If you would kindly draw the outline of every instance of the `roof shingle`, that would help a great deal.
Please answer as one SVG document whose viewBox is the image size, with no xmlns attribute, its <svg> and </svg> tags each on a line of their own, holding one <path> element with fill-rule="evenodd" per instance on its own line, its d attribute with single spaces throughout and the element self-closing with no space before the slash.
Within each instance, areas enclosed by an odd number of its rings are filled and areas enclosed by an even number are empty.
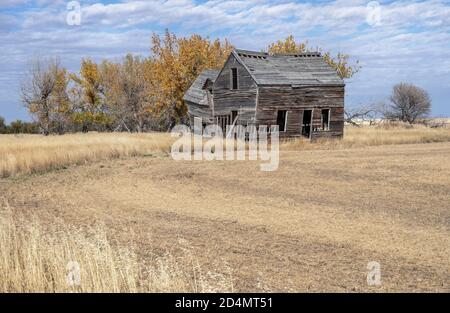
<svg viewBox="0 0 450 313">
<path fill-rule="evenodd" d="M 233 53 L 244 66 L 249 70 L 250 74 L 258 85 L 283 85 L 292 86 L 293 88 L 308 85 L 344 85 L 344 81 L 339 77 L 337 73 L 323 58 L 319 52 L 309 52 L 294 54 L 286 54 L 270 55 L 265 52 L 257 52 L 245 50 L 234 50 Z M 221 70 L 206 69 L 200 74 L 184 95 L 183 100 L 202 105 L 208 105 L 207 95 L 204 89 L 205 84 L 208 79 L 214 84 Z"/>
<path fill-rule="evenodd" d="M 329 84 L 334 85 L 344 85 L 343 80 L 338 76 L 336 71 L 327 64 L 319 52 L 310 52 L 294 54 L 286 54 L 270 55 L 264 52 L 256 52 L 244 50 L 234 50 L 235 53 L 248 69 L 258 85 L 290 85 L 292 86 Z"/>
<path fill-rule="evenodd" d="M 184 95 L 183 100 L 188 101 L 202 105 L 208 105 L 207 96 L 206 92 L 203 88 L 205 83 L 208 78 L 214 83 L 220 71 L 218 70 L 206 69 L 200 74 Z"/>
</svg>

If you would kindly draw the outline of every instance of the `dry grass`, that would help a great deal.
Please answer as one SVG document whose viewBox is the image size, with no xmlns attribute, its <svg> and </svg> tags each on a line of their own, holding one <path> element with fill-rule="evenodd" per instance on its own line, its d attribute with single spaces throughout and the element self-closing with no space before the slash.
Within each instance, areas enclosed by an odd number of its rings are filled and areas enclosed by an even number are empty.
<svg viewBox="0 0 450 313">
<path fill-rule="evenodd" d="M 0 292 L 189 292 L 202 292 L 211 290 L 211 285 L 195 262 L 195 258 L 189 254 L 177 259 L 168 254 L 154 259 L 151 265 L 139 259 L 132 241 L 125 246 L 113 244 L 108 236 L 104 224 L 86 228 L 75 228 L 60 221 L 52 220 L 52 223 L 43 224 L 36 216 L 21 214 L 7 206 L 0 209 Z M 222 277 L 221 290 L 232 290 L 232 283 L 228 277 Z M 179 266 L 178 262 L 189 263 L 188 271 L 183 271 Z M 74 262 L 79 265 L 79 271 L 73 266 Z"/>
<path fill-rule="evenodd" d="M 171 146 L 175 139 L 167 133 L 134 134 L 122 133 L 91 133 L 87 134 L 71 134 L 60 136 L 53 136 L 45 137 L 37 135 L 0 135 L 0 177 L 5 177 L 22 174 L 38 173 L 53 169 L 59 169 L 71 165 L 84 164 L 88 162 L 122 157 L 166 154 L 170 153 Z M 346 127 L 344 140 L 321 140 L 313 143 L 303 139 L 295 139 L 282 142 L 280 146 L 280 150 L 312 150 L 349 148 L 384 145 L 441 142 L 450 141 L 450 128 L 431 128 L 420 125 L 409 127 L 403 125 L 389 126 L 379 127 Z"/>
<path fill-rule="evenodd" d="M 37 135 L 0 135 L 0 177 L 6 177 L 20 173 L 26 174 L 46 171 L 50 169 L 56 169 L 75 164 L 83 164 L 88 162 L 120 157 L 143 155 L 154 153 L 169 152 L 172 139 L 169 134 L 165 133 L 137 134 L 114 133 L 91 133 L 87 134 L 70 134 L 62 136 L 51 136 L 45 137 Z"/>
<path fill-rule="evenodd" d="M 80 231 L 72 230 L 55 230 L 52 235 L 43 229 L 37 220 L 17 217 L 8 214 L 0 219 L 0 292 L 61 292 L 82 291 L 86 292 L 99 291 L 116 292 L 120 291 L 135 292 L 140 288 L 138 279 L 139 267 L 133 254 L 128 251 L 114 250 L 100 229 L 95 232 L 95 238 L 87 239 Z M 70 269 L 66 267 L 70 262 L 79 262 L 82 282 L 81 286 L 70 286 L 66 280 Z"/>
<path fill-rule="evenodd" d="M 414 125 L 412 128 L 407 125 L 399 124 L 395 125 L 369 126 L 361 127 L 346 126 L 343 140 L 320 140 L 312 143 L 307 140 L 299 139 L 289 140 L 281 144 L 281 150 L 300 150 L 323 149 L 354 148 L 373 146 L 401 144 L 427 143 L 440 142 L 450 142 L 450 128 L 443 127 L 439 128 L 432 128 L 421 125 Z"/>
</svg>

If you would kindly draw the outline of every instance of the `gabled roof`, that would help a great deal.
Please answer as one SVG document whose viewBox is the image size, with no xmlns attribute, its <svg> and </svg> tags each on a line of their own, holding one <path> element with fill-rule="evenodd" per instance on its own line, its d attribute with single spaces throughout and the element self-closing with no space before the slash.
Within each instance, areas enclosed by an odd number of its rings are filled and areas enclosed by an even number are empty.
<svg viewBox="0 0 450 313">
<path fill-rule="evenodd" d="M 258 85 L 289 85 L 293 87 L 305 85 L 344 85 L 344 81 L 338 76 L 336 71 L 325 61 L 319 52 L 310 52 L 294 54 L 286 54 L 270 55 L 265 52 L 257 52 L 237 49 L 232 52 L 244 66 L 249 70 L 250 74 Z"/>
<path fill-rule="evenodd" d="M 208 79 L 213 83 L 214 83 L 220 71 L 218 70 L 206 69 L 200 74 L 184 95 L 183 100 L 195 103 L 202 105 L 208 105 L 206 90 L 204 88 L 206 83 Z"/>
<path fill-rule="evenodd" d="M 286 54 L 270 55 L 265 52 L 258 52 L 245 50 L 235 49 L 232 53 L 236 58 L 249 72 L 256 84 L 274 86 L 280 85 L 296 87 L 312 85 L 337 85 L 341 86 L 345 85 L 343 80 L 339 77 L 337 73 L 323 58 L 319 52 L 309 52 L 294 54 Z M 183 100 L 198 104 L 207 106 L 208 102 L 206 90 L 207 86 L 214 83 L 221 71 L 217 70 L 207 69 L 200 74 L 184 95 Z"/>
</svg>

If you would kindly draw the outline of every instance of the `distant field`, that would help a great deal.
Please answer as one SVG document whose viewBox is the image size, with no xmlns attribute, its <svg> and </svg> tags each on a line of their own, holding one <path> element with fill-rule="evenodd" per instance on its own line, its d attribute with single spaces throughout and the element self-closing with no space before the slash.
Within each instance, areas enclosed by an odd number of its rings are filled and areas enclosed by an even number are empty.
<svg viewBox="0 0 450 313">
<path fill-rule="evenodd" d="M 260 172 L 259 162 L 251 161 L 176 162 L 165 155 L 172 139 L 166 134 L 135 135 L 97 134 L 30 138 L 0 137 L 9 143 L 0 145 L 2 163 L 6 153 L 18 157 L 20 151 L 27 151 L 25 160 L 50 160 L 35 171 L 32 163 L 11 173 L 43 172 L 38 175 L 17 175 L 0 180 L 0 291 L 128 291 L 287 291 L 450 291 L 450 142 L 419 144 L 397 144 L 414 140 L 418 142 L 446 141 L 446 131 L 439 129 L 394 129 L 404 137 L 402 142 L 391 133 L 390 139 L 374 139 L 373 131 L 388 136 L 390 129 L 352 129 L 346 130 L 346 139 L 339 143 L 315 143 L 291 142 L 283 144 L 278 172 Z M 81 283 L 80 287 L 69 287 L 66 282 L 67 264 L 70 260 L 80 263 Z M 367 286 L 367 264 L 370 260 L 381 263 L 381 286 Z M 33 144 L 39 152 L 34 156 Z M 62 157 L 71 154 L 73 159 Z"/>
</svg>

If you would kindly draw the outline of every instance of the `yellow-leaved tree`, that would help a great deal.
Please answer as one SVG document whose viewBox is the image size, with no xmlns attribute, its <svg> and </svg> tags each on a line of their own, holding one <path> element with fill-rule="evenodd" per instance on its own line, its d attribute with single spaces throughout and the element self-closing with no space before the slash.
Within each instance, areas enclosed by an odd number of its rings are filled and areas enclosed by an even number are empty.
<svg viewBox="0 0 450 313">
<path fill-rule="evenodd" d="M 199 35 L 193 35 L 188 38 L 178 38 L 167 30 L 163 38 L 155 33 L 152 38 L 152 55 L 151 59 L 152 63 L 151 69 L 155 78 L 157 92 L 155 110 L 161 119 L 164 128 L 172 128 L 176 123 L 187 122 L 186 117 L 187 109 L 182 99 L 183 95 L 200 73 L 206 68 L 218 69 L 222 67 L 233 48 L 230 43 L 226 40 L 222 42 L 218 39 L 212 41 L 208 38 L 204 38 Z"/>
<path fill-rule="evenodd" d="M 271 54 L 290 54 L 306 52 L 307 48 L 307 41 L 305 42 L 297 43 L 292 35 L 289 35 L 286 39 L 282 40 L 278 40 L 277 42 L 269 44 L 268 48 L 268 52 Z"/>
<path fill-rule="evenodd" d="M 82 60 L 81 64 L 80 75 L 72 74 L 70 76 L 75 85 L 71 90 L 71 94 L 77 100 L 73 100 L 74 106 L 74 122 L 81 125 L 82 132 L 85 132 L 92 129 L 99 130 L 103 130 L 107 125 L 111 123 L 111 118 L 106 112 L 106 105 L 103 99 L 103 92 L 99 67 L 95 62 L 88 58 Z"/>
<path fill-rule="evenodd" d="M 61 67 L 55 67 L 54 72 L 55 82 L 53 90 L 51 94 L 51 99 L 54 104 L 54 112 L 52 121 L 52 125 L 55 131 L 60 134 L 64 133 L 70 125 L 71 123 L 72 114 L 71 105 L 67 91 L 68 86 L 70 78 L 68 72 L 65 68 Z"/>
<path fill-rule="evenodd" d="M 330 52 L 323 53 L 324 60 L 334 69 L 342 79 L 347 79 L 353 77 L 361 68 L 358 60 L 353 63 L 350 62 L 350 55 L 342 53 L 338 53 L 336 56 L 332 56 Z M 278 42 L 273 43 L 268 46 L 268 52 L 271 54 L 281 54 L 302 53 L 308 51 L 308 41 L 297 43 L 293 35 L 289 35 L 286 39 L 277 41 Z"/>
</svg>

